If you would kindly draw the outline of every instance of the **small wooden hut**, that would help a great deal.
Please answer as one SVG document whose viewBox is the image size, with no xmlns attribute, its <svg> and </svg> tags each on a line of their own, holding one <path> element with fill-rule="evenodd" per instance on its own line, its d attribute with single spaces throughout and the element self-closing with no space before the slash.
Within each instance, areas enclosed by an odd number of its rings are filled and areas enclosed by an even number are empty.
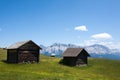
<svg viewBox="0 0 120 80">
<path fill-rule="evenodd" d="M 88 61 L 87 62 L 87 57 L 90 56 L 86 50 L 82 48 L 68 48 L 63 54 L 63 61 L 64 61 L 66 65 L 75 66 L 83 65 L 87 65 Z"/>
<path fill-rule="evenodd" d="M 41 48 L 31 40 L 27 41 L 18 42 L 14 44 L 7 48 L 7 62 L 10 63 L 16 63 L 31 62 L 39 62 L 39 58 L 40 50 Z"/>
</svg>

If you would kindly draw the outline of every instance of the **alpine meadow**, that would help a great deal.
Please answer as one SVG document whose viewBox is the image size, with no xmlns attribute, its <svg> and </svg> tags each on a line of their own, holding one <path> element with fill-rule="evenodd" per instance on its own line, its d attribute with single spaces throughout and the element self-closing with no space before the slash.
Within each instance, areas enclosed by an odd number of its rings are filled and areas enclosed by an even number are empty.
<svg viewBox="0 0 120 80">
<path fill-rule="evenodd" d="M 120 78 L 120 61 L 118 60 L 113 60 L 101 59 L 89 58 L 88 61 L 88 66 L 80 66 L 72 67 L 60 64 L 59 65 L 59 60 L 60 62 L 61 58 L 49 57 L 44 55 L 40 55 L 40 62 L 38 63 L 31 63 L 13 64 L 8 64 L 6 61 L 6 50 L 0 49 L 0 80 L 33 80 L 119 80 Z"/>
<path fill-rule="evenodd" d="M 0 80 L 120 80 L 120 0 L 0 0 Z"/>
</svg>

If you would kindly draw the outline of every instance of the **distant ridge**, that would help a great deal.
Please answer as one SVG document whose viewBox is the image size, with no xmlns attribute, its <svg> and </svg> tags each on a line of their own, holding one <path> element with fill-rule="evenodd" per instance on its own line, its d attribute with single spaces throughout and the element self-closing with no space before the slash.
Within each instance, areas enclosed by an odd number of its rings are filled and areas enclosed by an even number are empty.
<svg viewBox="0 0 120 80">
<path fill-rule="evenodd" d="M 43 46 L 45 45 L 40 45 L 41 48 L 42 46 L 42 52 L 41 50 L 42 54 L 48 55 L 46 56 L 51 56 L 49 55 L 54 54 L 58 57 L 62 57 L 62 53 L 68 48 L 85 48 L 91 56 L 91 57 L 98 58 L 102 58 L 115 59 L 120 60 L 120 51 L 117 49 L 110 49 L 107 47 L 103 45 L 96 44 L 88 46 L 83 46 L 83 47 L 72 44 L 67 44 L 55 43 L 47 47 Z"/>
</svg>

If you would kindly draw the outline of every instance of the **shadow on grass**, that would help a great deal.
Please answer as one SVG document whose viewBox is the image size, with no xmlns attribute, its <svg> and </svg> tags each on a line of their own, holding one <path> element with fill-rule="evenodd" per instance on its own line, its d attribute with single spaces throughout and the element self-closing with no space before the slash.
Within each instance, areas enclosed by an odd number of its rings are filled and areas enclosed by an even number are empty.
<svg viewBox="0 0 120 80">
<path fill-rule="evenodd" d="M 1 60 L 1 62 L 8 64 L 17 64 L 15 63 L 11 63 L 6 61 L 8 60 Z"/>
<path fill-rule="evenodd" d="M 2 62 L 7 63 L 8 63 L 7 60 L 1 60 Z"/>
</svg>

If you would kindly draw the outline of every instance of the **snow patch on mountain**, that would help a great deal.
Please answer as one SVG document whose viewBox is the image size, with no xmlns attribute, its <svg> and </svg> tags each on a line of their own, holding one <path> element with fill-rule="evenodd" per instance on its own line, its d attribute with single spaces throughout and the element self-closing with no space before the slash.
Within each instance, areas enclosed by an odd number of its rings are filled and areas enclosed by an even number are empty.
<svg viewBox="0 0 120 80">
<path fill-rule="evenodd" d="M 85 47 L 85 48 L 89 53 L 94 54 L 111 54 L 110 49 L 108 47 L 101 45 L 96 44 L 94 45 L 93 45 Z"/>
</svg>

